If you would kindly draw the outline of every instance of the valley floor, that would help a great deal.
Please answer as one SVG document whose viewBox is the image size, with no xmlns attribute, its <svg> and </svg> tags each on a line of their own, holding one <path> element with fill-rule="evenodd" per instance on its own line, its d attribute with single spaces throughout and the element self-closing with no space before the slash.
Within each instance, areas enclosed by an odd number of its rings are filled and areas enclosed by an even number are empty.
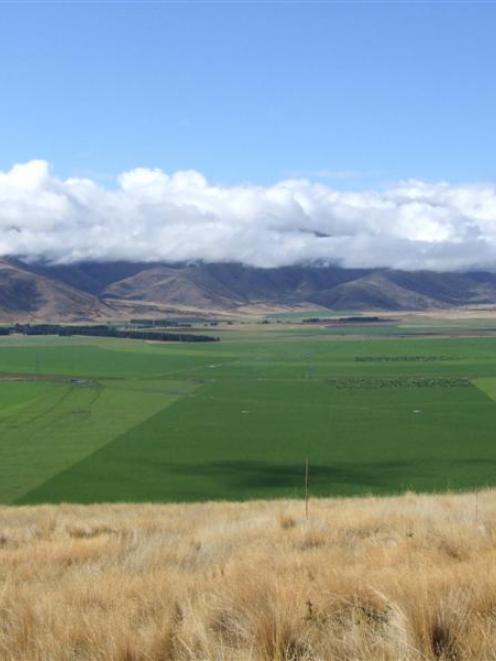
<svg viewBox="0 0 496 661">
<path fill-rule="evenodd" d="M 489 660 L 496 659 L 496 490 L 475 493 L 438 495 L 414 495 L 386 498 L 310 500 L 307 520 L 303 501 L 288 500 L 170 505 L 54 505 L 0 508 L 0 659 L 7 661 L 154 661 L 170 659 L 263 660 L 337 660 L 362 661 Z"/>
</svg>

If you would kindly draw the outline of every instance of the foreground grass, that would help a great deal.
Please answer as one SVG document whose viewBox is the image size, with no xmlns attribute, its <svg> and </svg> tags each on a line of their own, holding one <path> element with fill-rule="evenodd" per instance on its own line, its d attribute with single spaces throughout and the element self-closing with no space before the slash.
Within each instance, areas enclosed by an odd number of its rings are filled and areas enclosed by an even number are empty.
<svg viewBox="0 0 496 661">
<path fill-rule="evenodd" d="M 0 658 L 7 661 L 60 661 L 64 660 L 123 661 L 181 659 L 256 660 L 295 659 L 408 661 L 496 659 L 496 490 L 474 494 L 435 496 L 407 494 L 403 497 L 310 501 L 308 521 L 301 501 L 257 501 L 249 503 L 211 503 L 188 505 L 72 505 L 0 508 Z"/>
</svg>

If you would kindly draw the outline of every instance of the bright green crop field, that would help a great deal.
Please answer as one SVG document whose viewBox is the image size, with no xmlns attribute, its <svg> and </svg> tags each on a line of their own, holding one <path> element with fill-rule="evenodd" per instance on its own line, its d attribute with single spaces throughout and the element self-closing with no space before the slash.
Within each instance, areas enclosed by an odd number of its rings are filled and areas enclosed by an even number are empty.
<svg viewBox="0 0 496 661">
<path fill-rule="evenodd" d="M 264 326 L 219 330 L 222 342 L 209 344 L 151 343 L 136 340 L 13 336 L 0 337 L 0 503 L 177 501 L 293 497 L 303 495 L 305 459 L 309 459 L 311 496 L 378 494 L 415 490 L 463 489 L 496 484 L 496 339 L 489 324 L 487 334 L 463 337 L 458 324 L 454 337 L 448 337 L 446 323 L 436 337 L 436 327 L 414 326 L 347 329 L 342 334 L 332 327 L 274 323 Z"/>
</svg>

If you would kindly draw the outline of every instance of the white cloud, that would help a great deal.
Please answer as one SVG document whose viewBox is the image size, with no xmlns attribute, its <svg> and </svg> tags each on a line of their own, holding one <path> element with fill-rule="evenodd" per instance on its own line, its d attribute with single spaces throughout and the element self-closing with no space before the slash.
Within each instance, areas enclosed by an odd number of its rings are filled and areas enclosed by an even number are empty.
<svg viewBox="0 0 496 661">
<path fill-rule="evenodd" d="M 210 184 L 202 174 L 195 171 L 184 171 L 168 174 L 158 169 L 140 168 L 121 174 L 116 188 L 104 188 L 88 178 L 59 179 L 51 175 L 46 161 L 31 161 L 0 173 L 0 254 L 61 262 L 87 260 L 182 261 L 186 260 L 237 261 L 264 267 L 310 262 L 334 263 L 346 267 L 367 267 L 386 266 L 395 268 L 449 270 L 496 268 L 496 185 L 454 185 L 413 180 L 401 182 L 384 191 L 339 191 L 327 185 L 303 179 L 289 179 L 268 187 L 249 185 L 227 187 Z"/>
</svg>

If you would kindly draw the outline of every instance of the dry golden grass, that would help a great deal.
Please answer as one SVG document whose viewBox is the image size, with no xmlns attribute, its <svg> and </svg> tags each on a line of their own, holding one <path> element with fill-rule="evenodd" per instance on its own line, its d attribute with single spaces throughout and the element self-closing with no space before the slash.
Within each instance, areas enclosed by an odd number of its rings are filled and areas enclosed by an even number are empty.
<svg viewBox="0 0 496 661">
<path fill-rule="evenodd" d="M 304 502 L 290 501 L 180 505 L 44 506 L 0 509 L 0 659 L 7 661 L 134 661 L 178 659 L 255 660 L 284 660 L 415 661 L 434 659 L 496 661 L 496 490 L 473 495 L 420 496 L 411 494 L 396 498 L 349 500 L 311 500 L 309 521 L 304 518 Z"/>
</svg>

